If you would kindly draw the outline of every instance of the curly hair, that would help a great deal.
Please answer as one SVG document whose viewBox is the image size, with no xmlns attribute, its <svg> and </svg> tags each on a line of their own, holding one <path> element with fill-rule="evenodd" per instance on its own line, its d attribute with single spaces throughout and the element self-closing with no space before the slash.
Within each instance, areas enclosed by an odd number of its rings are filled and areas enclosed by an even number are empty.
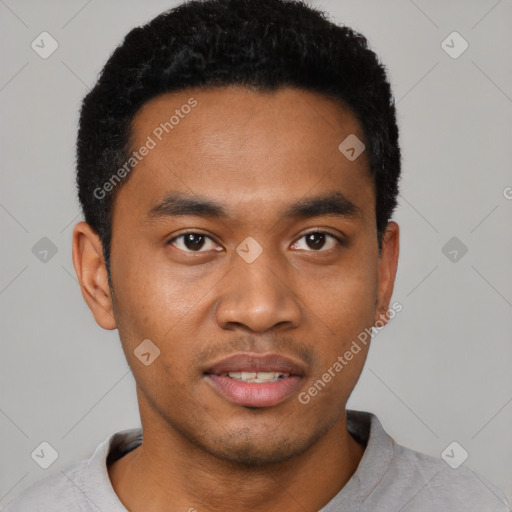
<svg viewBox="0 0 512 512">
<path fill-rule="evenodd" d="M 366 38 L 349 27 L 337 25 L 329 20 L 326 14 L 299 0 L 191 0 L 165 12 L 143 26 L 132 29 L 106 62 L 94 87 L 85 97 L 81 108 L 77 141 L 77 181 L 78 195 L 85 220 L 98 235 L 101 241 L 110 285 L 110 258 L 112 227 L 112 213 L 115 196 L 130 175 L 122 183 L 100 198 L 95 193 L 129 157 L 131 121 L 144 104 L 158 95 L 193 87 L 207 88 L 234 85 L 245 86 L 263 92 L 288 86 L 321 93 L 350 110 L 362 126 L 376 197 L 376 220 L 379 252 L 386 227 L 396 207 L 400 174 L 400 153 L 394 101 L 384 67 L 370 48 Z"/>
</svg>

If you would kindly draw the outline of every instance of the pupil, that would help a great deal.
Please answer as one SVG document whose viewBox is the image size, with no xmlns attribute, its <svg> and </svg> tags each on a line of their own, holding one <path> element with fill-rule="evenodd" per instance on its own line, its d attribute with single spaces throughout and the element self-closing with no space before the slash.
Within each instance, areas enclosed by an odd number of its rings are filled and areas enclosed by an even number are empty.
<svg viewBox="0 0 512 512">
<path fill-rule="evenodd" d="M 322 233 L 310 233 L 307 238 L 307 242 L 309 246 L 313 249 L 320 249 L 323 245 L 325 240 L 325 235 Z"/>
<path fill-rule="evenodd" d="M 195 249 L 200 249 L 204 243 L 204 235 L 190 233 L 185 236 L 185 240 L 184 242 L 187 248 L 192 250 Z"/>
</svg>

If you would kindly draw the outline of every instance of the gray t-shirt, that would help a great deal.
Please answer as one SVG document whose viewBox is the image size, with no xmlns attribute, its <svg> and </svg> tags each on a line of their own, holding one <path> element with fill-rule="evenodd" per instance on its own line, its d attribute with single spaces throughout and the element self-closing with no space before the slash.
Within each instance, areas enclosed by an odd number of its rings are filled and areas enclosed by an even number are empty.
<svg viewBox="0 0 512 512">
<path fill-rule="evenodd" d="M 422 454 L 397 444 L 383 429 L 375 415 L 365 412 L 347 411 L 347 423 L 349 431 L 366 449 L 356 471 L 341 491 L 318 512 L 459 512 L 510 512 L 510 507 L 503 493 L 468 469 L 461 466 L 454 470 L 443 460 Z M 90 458 L 68 467 L 37 482 L 23 492 L 6 507 L 7 512 L 128 512 L 114 492 L 107 471 L 107 464 L 121 457 L 142 443 L 142 429 L 131 429 L 112 434 L 98 446 Z"/>
</svg>

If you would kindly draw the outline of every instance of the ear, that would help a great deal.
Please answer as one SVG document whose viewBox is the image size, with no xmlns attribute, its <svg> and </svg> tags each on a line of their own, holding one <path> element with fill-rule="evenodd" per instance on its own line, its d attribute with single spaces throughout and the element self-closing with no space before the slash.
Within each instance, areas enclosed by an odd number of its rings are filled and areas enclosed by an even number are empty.
<svg viewBox="0 0 512 512">
<path fill-rule="evenodd" d="M 73 263 L 81 289 L 82 295 L 92 312 L 97 323 L 104 329 L 111 330 L 117 327 L 113 312 L 112 300 L 102 248 L 101 240 L 91 226 L 85 222 L 79 222 L 75 227 L 73 233 Z"/>
<path fill-rule="evenodd" d="M 393 291 L 398 263 L 399 249 L 399 225 L 391 220 L 388 224 L 383 238 L 381 252 L 378 265 L 378 277 L 376 307 L 374 324 L 380 319 L 379 323 L 384 325 L 389 321 L 388 312 L 389 306 Z"/>
</svg>

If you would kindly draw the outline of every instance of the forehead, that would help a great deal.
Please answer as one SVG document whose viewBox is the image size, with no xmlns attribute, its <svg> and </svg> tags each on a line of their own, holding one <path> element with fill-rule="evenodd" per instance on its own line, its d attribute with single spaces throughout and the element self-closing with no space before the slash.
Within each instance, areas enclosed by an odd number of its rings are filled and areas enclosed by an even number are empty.
<svg viewBox="0 0 512 512">
<path fill-rule="evenodd" d="M 274 92 L 258 92 L 235 86 L 209 89 L 190 89 L 166 94 L 153 99 L 145 104 L 134 117 L 131 128 L 131 150 L 140 152 L 143 147 L 151 147 L 134 167 L 130 178 L 119 194 L 119 202 L 128 201 L 139 214 L 146 213 L 167 195 L 177 191 L 214 198 L 230 204 L 232 210 L 247 208 L 263 210 L 277 206 L 282 210 L 284 196 L 298 199 L 328 191 L 340 191 L 367 209 L 368 192 L 373 189 L 366 152 L 352 162 L 340 151 L 339 146 L 349 135 L 363 141 L 364 135 L 361 126 L 351 112 L 332 100 L 320 94 L 291 88 L 280 89 Z"/>
</svg>

